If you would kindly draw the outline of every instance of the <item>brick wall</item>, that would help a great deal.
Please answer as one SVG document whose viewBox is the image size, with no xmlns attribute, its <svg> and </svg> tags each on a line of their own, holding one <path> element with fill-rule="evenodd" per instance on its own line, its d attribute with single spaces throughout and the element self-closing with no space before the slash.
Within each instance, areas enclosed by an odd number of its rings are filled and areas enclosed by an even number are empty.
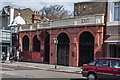
<svg viewBox="0 0 120 80">
<path fill-rule="evenodd" d="M 54 43 L 53 38 L 59 37 L 57 36 L 62 33 L 66 33 L 68 36 L 70 41 L 69 46 L 69 66 L 78 66 L 79 60 L 79 38 L 82 33 L 86 31 L 88 31 L 93 35 L 95 40 L 94 45 L 94 59 L 98 58 L 103 56 L 103 33 L 104 35 L 103 28 L 105 26 L 91 26 L 87 27 L 78 27 L 66 28 L 62 29 L 64 28 L 51 29 L 45 30 L 46 31 L 41 30 L 34 32 L 27 31 L 27 33 L 25 32 L 20 32 L 20 44 L 22 49 L 22 38 L 26 35 L 28 35 L 30 40 L 31 41 L 32 41 L 32 37 L 29 36 L 31 36 L 38 35 L 36 34 L 40 35 L 37 37 L 41 39 L 41 51 L 39 52 L 32 52 L 31 54 L 32 49 L 31 47 L 30 52 L 26 53 L 24 52 L 20 53 L 23 55 L 23 61 L 41 62 L 43 63 L 44 61 L 45 49 L 44 42 L 45 44 L 44 40 L 45 42 L 45 36 L 39 36 L 43 34 L 45 35 L 46 33 L 50 35 L 50 46 L 49 61 L 50 64 L 55 64 L 56 51 L 56 47 Z M 32 42 L 31 42 L 29 46 L 32 46 Z"/>
<path fill-rule="evenodd" d="M 101 14 L 106 14 L 106 10 L 107 4 L 106 2 L 83 2 L 81 3 L 75 3 L 74 6 L 74 16 L 83 16 L 88 15 Z"/>
<path fill-rule="evenodd" d="M 20 16 L 24 19 L 26 24 L 32 24 L 32 17 L 33 11 L 29 8 L 25 8 L 27 9 L 15 9 L 14 12 L 14 18 L 18 16 L 18 13 L 20 13 Z"/>
</svg>

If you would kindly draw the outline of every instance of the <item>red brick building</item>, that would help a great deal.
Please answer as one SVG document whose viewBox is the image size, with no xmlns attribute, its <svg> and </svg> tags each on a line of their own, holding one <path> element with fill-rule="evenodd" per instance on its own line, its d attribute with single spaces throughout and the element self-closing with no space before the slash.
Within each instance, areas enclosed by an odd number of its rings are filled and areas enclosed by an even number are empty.
<svg viewBox="0 0 120 80">
<path fill-rule="evenodd" d="M 85 63 L 87 63 L 97 58 L 104 56 L 104 44 L 103 46 L 104 38 L 105 23 L 106 17 L 106 13 L 102 14 L 101 12 L 101 14 L 97 14 L 87 15 L 82 16 L 73 18 L 59 20 L 48 22 L 42 22 L 37 24 L 29 25 L 24 25 L 20 27 L 19 34 L 20 55 L 20 61 L 40 62 L 43 63 L 55 64 L 56 51 L 56 47 L 54 43 L 53 38 L 57 38 L 58 40 L 58 45 L 57 51 L 58 49 L 57 56 L 57 64 L 61 65 L 74 66 L 80 66 Z M 90 5 L 92 6 L 97 3 L 93 3 L 93 5 Z M 82 5 L 84 4 L 79 3 Z M 90 6 L 88 7 L 90 8 Z M 94 6 L 93 8 L 95 8 Z"/>
<path fill-rule="evenodd" d="M 34 14 L 32 16 L 32 23 L 40 23 L 41 19 L 40 14 L 38 11 L 34 11 Z"/>
<path fill-rule="evenodd" d="M 22 9 L 18 9 L 14 8 L 14 10 L 13 14 L 14 18 L 12 24 L 10 25 L 12 32 L 12 45 L 14 48 L 15 46 L 17 50 L 19 46 L 19 44 L 18 46 L 19 42 L 18 35 L 19 37 L 18 32 L 19 25 L 21 25 L 28 24 L 26 25 L 37 23 L 41 21 L 41 19 L 40 15 L 38 11 L 34 11 L 34 13 L 30 8 Z M 22 21 L 21 23 L 21 19 L 22 17 Z M 14 53 L 16 53 L 15 51 Z"/>
<path fill-rule="evenodd" d="M 19 43 L 21 47 L 21 51 L 20 58 L 21 61 L 42 62 L 53 64 L 55 63 L 55 51 L 56 53 L 55 45 L 53 41 L 53 38 L 57 38 L 58 40 L 58 64 L 64 65 L 77 66 L 84 64 L 82 63 L 87 63 L 99 57 L 103 56 L 103 46 L 104 20 L 104 15 L 97 15 L 95 16 L 85 18 L 71 19 L 55 21 L 51 22 L 48 24 L 43 23 L 41 24 L 21 26 L 19 34 Z M 94 22 L 98 16 L 98 21 L 97 23 L 95 22 Z M 93 22 L 92 20 L 93 18 Z M 85 21 L 87 22 L 84 22 Z M 99 22 L 100 21 L 102 22 Z M 80 23 L 82 24 L 79 24 Z"/>
</svg>

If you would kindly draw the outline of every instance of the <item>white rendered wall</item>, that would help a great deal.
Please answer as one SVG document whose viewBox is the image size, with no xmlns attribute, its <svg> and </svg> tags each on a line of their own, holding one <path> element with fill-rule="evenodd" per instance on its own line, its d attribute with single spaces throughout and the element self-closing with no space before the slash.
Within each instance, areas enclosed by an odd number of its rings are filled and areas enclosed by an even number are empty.
<svg viewBox="0 0 120 80">
<path fill-rule="evenodd" d="M 113 1 L 113 0 L 110 2 L 108 2 L 108 12 L 107 17 L 108 15 L 107 20 L 107 26 L 116 26 L 120 25 L 120 21 L 114 21 L 114 3 L 116 0 Z M 120 0 L 118 0 L 118 1 L 119 1 Z"/>
<path fill-rule="evenodd" d="M 11 25 L 14 19 L 14 9 L 12 7 L 10 10 L 10 25 Z"/>
</svg>

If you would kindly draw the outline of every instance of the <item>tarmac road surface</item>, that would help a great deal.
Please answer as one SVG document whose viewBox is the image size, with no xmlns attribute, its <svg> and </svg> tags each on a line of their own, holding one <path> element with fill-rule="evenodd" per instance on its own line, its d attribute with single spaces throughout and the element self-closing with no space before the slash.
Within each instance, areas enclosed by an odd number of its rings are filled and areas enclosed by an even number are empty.
<svg viewBox="0 0 120 80">
<path fill-rule="evenodd" d="M 71 73 L 58 72 L 54 71 L 50 71 L 42 70 L 34 68 L 22 67 L 18 66 L 20 67 L 14 66 L 2 65 L 1 70 L 3 71 L 0 71 L 0 72 L 2 75 L 2 80 L 88 80 L 85 78 L 81 76 L 83 75 L 79 74 Z"/>
</svg>

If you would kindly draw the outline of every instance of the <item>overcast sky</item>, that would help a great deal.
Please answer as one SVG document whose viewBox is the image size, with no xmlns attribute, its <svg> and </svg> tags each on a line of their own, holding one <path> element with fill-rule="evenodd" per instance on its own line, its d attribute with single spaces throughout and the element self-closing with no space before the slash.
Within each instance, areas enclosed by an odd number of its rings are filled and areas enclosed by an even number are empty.
<svg viewBox="0 0 120 80">
<path fill-rule="evenodd" d="M 42 8 L 44 7 L 42 6 L 48 6 L 58 4 L 59 5 L 63 5 L 65 9 L 69 10 L 69 11 L 73 12 L 74 8 L 74 3 L 86 1 L 90 1 L 88 0 L 2 0 L 1 3 L 3 4 L 0 4 L 0 11 L 4 6 L 11 5 L 15 8 L 21 8 L 22 9 L 27 8 L 31 8 L 34 12 L 34 10 L 37 11 L 38 11 Z"/>
<path fill-rule="evenodd" d="M 83 2 L 88 1 L 92 1 L 97 2 L 95 1 L 99 2 L 102 1 L 102 2 L 107 0 L 0 0 L 0 11 L 4 6 L 11 5 L 15 8 L 19 8 L 23 9 L 26 8 L 30 8 L 34 11 L 38 11 L 44 7 L 42 6 L 48 6 L 58 4 L 59 5 L 63 5 L 65 9 L 67 9 L 69 11 L 73 12 L 74 8 L 74 3 Z"/>
</svg>

